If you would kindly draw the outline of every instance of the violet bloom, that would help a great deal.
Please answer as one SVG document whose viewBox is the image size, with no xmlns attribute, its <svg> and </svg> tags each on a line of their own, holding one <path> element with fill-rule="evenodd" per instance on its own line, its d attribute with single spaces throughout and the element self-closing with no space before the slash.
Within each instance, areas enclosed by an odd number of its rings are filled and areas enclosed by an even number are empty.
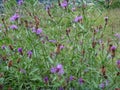
<svg viewBox="0 0 120 90">
<path fill-rule="evenodd" d="M 73 6 L 72 11 L 75 11 L 77 9 L 74 7 Z"/>
<path fill-rule="evenodd" d="M 112 46 L 110 49 L 112 50 L 110 51 L 115 51 L 116 50 L 116 46 Z"/>
<path fill-rule="evenodd" d="M 61 51 L 64 47 L 64 45 L 60 45 L 60 49 Z"/>
<path fill-rule="evenodd" d="M 69 81 L 73 81 L 74 80 L 74 76 L 70 76 L 69 79 Z"/>
<path fill-rule="evenodd" d="M 15 25 L 11 25 L 10 28 L 14 30 L 17 30 L 19 28 Z"/>
<path fill-rule="evenodd" d="M 119 65 L 120 65 L 120 60 L 117 60 L 116 64 Z"/>
<path fill-rule="evenodd" d="M 18 5 L 22 5 L 23 4 L 23 0 L 18 0 L 17 4 L 18 2 Z"/>
<path fill-rule="evenodd" d="M 74 20 L 74 22 L 79 22 L 84 18 L 81 16 L 77 16 Z"/>
<path fill-rule="evenodd" d="M 119 40 L 120 38 L 120 34 L 118 33 L 117 32 L 114 36 L 118 38 Z"/>
<path fill-rule="evenodd" d="M 64 90 L 64 88 L 62 87 L 60 87 L 59 90 Z"/>
<path fill-rule="evenodd" d="M 57 73 L 59 75 L 63 75 L 64 74 L 64 70 L 62 65 L 60 64 L 59 63 L 56 67 L 52 67 L 51 69 L 51 73 Z"/>
<path fill-rule="evenodd" d="M 120 69 L 120 60 L 116 60 L 118 61 L 116 63 L 118 68 Z"/>
<path fill-rule="evenodd" d="M 31 50 L 27 52 L 28 57 L 31 58 L 32 56 L 32 51 Z"/>
<path fill-rule="evenodd" d="M 80 84 L 83 84 L 84 82 L 85 81 L 81 78 L 78 79 L 80 80 L 78 80 Z"/>
<path fill-rule="evenodd" d="M 56 73 L 56 67 L 52 67 L 51 69 L 51 73 Z"/>
<path fill-rule="evenodd" d="M 99 83 L 99 87 L 102 89 L 105 88 L 105 83 L 101 83 L 100 85 Z"/>
<path fill-rule="evenodd" d="M 48 83 L 49 80 L 48 77 L 45 77 L 44 80 L 45 83 Z"/>
<path fill-rule="evenodd" d="M 21 68 L 20 71 L 21 73 L 26 74 L 26 70 Z"/>
<path fill-rule="evenodd" d="M 66 0 L 62 1 L 61 6 L 61 7 L 66 8 L 68 6 L 68 2 Z"/>
<path fill-rule="evenodd" d="M 56 40 L 49 40 L 49 42 L 56 43 Z"/>
<path fill-rule="evenodd" d="M 6 47 L 5 45 L 2 45 L 1 48 L 2 49 L 4 50 Z"/>
<path fill-rule="evenodd" d="M 36 32 L 37 35 L 39 35 L 42 31 L 41 27 L 40 29 L 39 27 Z"/>
<path fill-rule="evenodd" d="M 23 55 L 23 51 L 22 48 L 18 48 L 18 52 L 22 55 Z"/>
<path fill-rule="evenodd" d="M 0 24 L 0 29 L 2 26 L 2 24 Z"/>
<path fill-rule="evenodd" d="M 35 27 L 33 27 L 32 32 L 35 32 L 38 36 L 41 32 L 42 34 L 42 29 L 41 28 L 35 29 Z"/>
<path fill-rule="evenodd" d="M 10 21 L 14 21 L 18 20 L 20 16 L 18 15 L 20 14 L 15 13 L 10 19 Z"/>
</svg>

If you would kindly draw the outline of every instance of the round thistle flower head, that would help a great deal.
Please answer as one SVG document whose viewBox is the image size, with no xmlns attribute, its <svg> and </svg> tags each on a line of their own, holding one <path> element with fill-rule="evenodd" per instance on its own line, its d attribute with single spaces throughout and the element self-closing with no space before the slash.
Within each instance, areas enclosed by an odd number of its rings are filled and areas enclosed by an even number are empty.
<svg viewBox="0 0 120 90">
<path fill-rule="evenodd" d="M 56 67 L 56 72 L 60 75 L 64 74 L 64 72 L 62 64 L 58 64 Z"/>
<path fill-rule="evenodd" d="M 99 84 L 99 86 L 101 89 L 105 88 L 105 84 L 104 83 L 100 83 L 102 84 Z"/>
<path fill-rule="evenodd" d="M 44 80 L 45 83 L 48 83 L 49 79 L 48 77 L 45 77 Z"/>
<path fill-rule="evenodd" d="M 40 29 L 39 27 L 36 31 L 36 34 L 39 35 L 42 31 L 41 27 Z"/>
<path fill-rule="evenodd" d="M 116 46 L 111 46 L 110 50 L 111 48 L 111 51 L 115 51 L 116 50 Z"/>
<path fill-rule="evenodd" d="M 22 5 L 23 4 L 23 0 L 17 0 L 18 5 Z"/>
<path fill-rule="evenodd" d="M 2 45 L 1 48 L 2 49 L 4 50 L 6 47 L 5 45 Z"/>
<path fill-rule="evenodd" d="M 20 14 L 15 13 L 10 19 L 10 21 L 14 21 L 18 20 L 20 16 L 18 15 Z"/>
<path fill-rule="evenodd" d="M 10 28 L 14 30 L 17 30 L 19 28 L 15 25 L 11 25 Z"/>
<path fill-rule="evenodd" d="M 56 67 L 52 67 L 51 69 L 51 73 L 57 73 L 59 75 L 63 75 L 64 74 L 64 70 L 62 65 L 60 64 L 59 63 Z"/>
<path fill-rule="evenodd" d="M 61 3 L 61 7 L 65 8 L 66 7 L 68 6 L 68 2 L 65 0 Z"/>
<path fill-rule="evenodd" d="M 70 76 L 69 79 L 69 81 L 73 81 L 74 80 L 74 76 Z"/>
<path fill-rule="evenodd" d="M 28 57 L 31 58 L 32 56 L 32 51 L 31 50 L 27 52 Z"/>
<path fill-rule="evenodd" d="M 120 65 L 120 60 L 117 60 L 116 64 L 119 65 Z"/>
<path fill-rule="evenodd" d="M 118 33 L 117 33 L 113 35 L 119 39 L 120 39 L 120 34 Z"/>
<path fill-rule="evenodd" d="M 117 64 L 118 69 L 120 69 L 120 60 L 117 60 L 116 64 Z"/>
<path fill-rule="evenodd" d="M 18 48 L 18 52 L 22 53 L 20 52 L 22 52 L 22 48 Z"/>
<path fill-rule="evenodd" d="M 77 16 L 74 20 L 74 22 L 78 22 L 82 20 L 84 18 L 81 16 Z"/>
<path fill-rule="evenodd" d="M 78 79 L 80 80 L 78 80 L 80 84 L 83 84 L 84 82 L 85 81 L 81 78 Z"/>
</svg>

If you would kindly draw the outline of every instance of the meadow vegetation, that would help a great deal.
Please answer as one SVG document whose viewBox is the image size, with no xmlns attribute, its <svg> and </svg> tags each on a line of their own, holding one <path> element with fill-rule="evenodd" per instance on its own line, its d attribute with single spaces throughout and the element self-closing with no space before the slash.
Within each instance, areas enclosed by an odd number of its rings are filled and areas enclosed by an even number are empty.
<svg viewBox="0 0 120 90">
<path fill-rule="evenodd" d="M 94 5 L 86 5 L 83 3 L 80 5 L 75 5 L 74 2 L 70 4 L 65 0 L 61 2 L 56 3 L 50 7 L 44 7 L 43 5 L 36 1 L 34 3 L 24 2 L 17 4 L 11 0 L 5 3 L 5 10 L 4 15 L 1 15 L 0 20 L 1 18 L 0 25 L 0 47 L 1 45 L 0 52 L 0 90 L 119 90 L 120 86 L 120 45 L 119 47 L 120 41 L 120 8 L 106 8 L 98 3 Z"/>
</svg>

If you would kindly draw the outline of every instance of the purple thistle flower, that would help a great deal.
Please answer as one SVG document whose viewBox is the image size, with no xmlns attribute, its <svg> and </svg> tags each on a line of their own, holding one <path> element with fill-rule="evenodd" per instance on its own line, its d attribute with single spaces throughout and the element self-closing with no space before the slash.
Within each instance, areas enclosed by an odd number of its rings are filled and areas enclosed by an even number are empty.
<svg viewBox="0 0 120 90">
<path fill-rule="evenodd" d="M 56 40 L 49 40 L 49 42 L 56 43 Z"/>
<path fill-rule="evenodd" d="M 120 60 L 117 60 L 116 64 L 119 65 L 120 65 Z"/>
<path fill-rule="evenodd" d="M 11 25 L 10 28 L 14 30 L 17 30 L 19 28 L 15 25 Z"/>
<path fill-rule="evenodd" d="M 84 82 L 85 81 L 81 78 L 78 79 L 80 80 L 78 80 L 80 84 L 83 84 Z"/>
<path fill-rule="evenodd" d="M 110 49 L 112 50 L 110 51 L 115 51 L 116 50 L 116 46 L 112 46 Z"/>
<path fill-rule="evenodd" d="M 18 5 L 22 5 L 23 4 L 23 0 L 18 0 L 17 4 L 18 2 Z"/>
<path fill-rule="evenodd" d="M 64 90 L 64 88 L 62 87 L 60 87 L 59 90 Z"/>
<path fill-rule="evenodd" d="M 73 6 L 72 11 L 75 11 L 77 9 L 74 7 Z"/>
<path fill-rule="evenodd" d="M 26 70 L 21 68 L 20 71 L 21 73 L 26 74 Z"/>
<path fill-rule="evenodd" d="M 114 36 L 118 38 L 119 40 L 120 38 L 120 34 L 118 33 L 117 32 Z"/>
<path fill-rule="evenodd" d="M 28 57 L 31 58 L 32 56 L 32 51 L 31 50 L 27 52 Z"/>
<path fill-rule="evenodd" d="M 78 22 L 82 20 L 84 18 L 81 16 L 77 16 L 74 20 L 74 22 Z"/>
<path fill-rule="evenodd" d="M 1 48 L 2 49 L 4 50 L 6 47 L 5 45 L 2 45 Z"/>
<path fill-rule="evenodd" d="M 60 45 L 60 46 L 61 51 L 64 47 L 64 45 Z"/>
<path fill-rule="evenodd" d="M 20 16 L 18 15 L 20 14 L 15 13 L 10 19 L 10 21 L 14 21 L 18 20 Z"/>
<path fill-rule="evenodd" d="M 48 77 L 45 77 L 44 80 L 45 83 L 48 83 L 49 80 Z"/>
<path fill-rule="evenodd" d="M 51 73 L 56 73 L 56 67 L 52 67 L 51 69 Z"/>
<path fill-rule="evenodd" d="M 105 88 L 105 84 L 104 83 L 100 83 L 102 84 L 99 84 L 99 86 L 101 89 Z"/>
<path fill-rule="evenodd" d="M 56 72 L 60 75 L 64 74 L 63 66 L 60 64 L 58 64 L 56 68 L 57 69 Z"/>
<path fill-rule="evenodd" d="M 0 24 L 0 29 L 2 26 L 2 24 Z"/>
<path fill-rule="evenodd" d="M 74 76 L 70 76 L 69 79 L 69 81 L 73 81 L 74 80 Z"/>
<path fill-rule="evenodd" d="M 38 30 L 37 28 L 36 34 L 39 35 L 42 31 L 42 29 L 40 27 Z"/>
<path fill-rule="evenodd" d="M 38 36 L 41 32 L 42 34 L 42 29 L 41 28 L 35 29 L 35 27 L 33 27 L 32 32 L 35 32 Z"/>
<path fill-rule="evenodd" d="M 57 73 L 59 75 L 63 75 L 64 74 L 64 70 L 62 65 L 60 64 L 59 63 L 56 67 L 52 67 L 51 69 L 51 73 Z"/>
<path fill-rule="evenodd" d="M 23 55 L 23 51 L 22 48 L 18 48 L 18 52 L 22 55 Z"/>
<path fill-rule="evenodd" d="M 66 0 L 62 1 L 61 6 L 61 7 L 66 8 L 68 6 L 68 2 Z"/>
</svg>

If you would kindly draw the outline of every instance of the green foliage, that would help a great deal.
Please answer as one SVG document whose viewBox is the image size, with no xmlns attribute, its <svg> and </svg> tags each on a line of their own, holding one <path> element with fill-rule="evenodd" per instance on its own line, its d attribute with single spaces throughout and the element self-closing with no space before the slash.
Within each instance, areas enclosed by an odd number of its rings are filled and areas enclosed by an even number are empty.
<svg viewBox="0 0 120 90">
<path fill-rule="evenodd" d="M 104 8 L 105 14 L 104 16 L 103 11 L 98 5 L 86 6 L 82 5 L 81 7 L 75 6 L 75 11 L 72 11 L 72 6 L 70 5 L 66 8 L 59 7 L 57 4 L 50 8 L 50 11 L 45 10 L 43 6 L 38 3 L 30 4 L 29 2 L 25 2 L 22 6 L 17 6 L 16 3 L 11 1 L 5 2 L 6 9 L 5 16 L 1 17 L 2 21 L 0 21 L 1 26 L 0 27 L 0 86 L 0 90 L 2 85 L 4 90 L 10 89 L 17 90 L 42 90 L 40 89 L 58 90 L 58 88 L 63 87 L 67 90 L 74 88 L 77 90 L 102 90 L 99 86 L 101 83 L 105 83 L 107 79 L 110 82 L 103 88 L 106 90 L 114 90 L 115 88 L 119 88 L 120 82 L 120 78 L 118 74 L 119 70 L 116 64 L 116 60 L 120 58 L 119 53 L 120 52 L 119 47 L 119 37 L 115 37 L 116 31 L 113 32 L 111 26 L 114 22 L 110 19 L 113 17 L 105 18 L 107 10 L 106 12 Z M 51 73 L 51 69 L 59 64 L 63 64 L 64 74 L 60 75 L 58 74 L 59 68 L 57 69 L 56 73 Z M 112 56 L 113 54 L 112 50 L 108 51 L 110 43 L 118 48 L 115 51 L 115 57 Z M 10 21 L 10 18 L 16 13 L 20 14 L 20 18 L 15 21 Z M 40 34 L 36 34 L 32 29 L 36 27 L 43 29 Z M 82 16 L 82 20 L 75 22 L 74 20 L 78 16 Z M 10 26 L 13 25 L 17 25 L 18 29 L 12 29 Z M 28 52 L 30 49 L 32 52 L 32 57 L 28 56 Z M 23 49 L 22 53 L 17 49 L 21 47 Z M 70 82 L 70 76 L 75 77 Z M 103 69 L 103 65 L 105 68 L 105 74 L 104 76 Z M 45 77 L 48 77 L 48 81 L 44 81 Z M 85 80 L 80 82 L 79 79 Z M 119 15 L 116 20 L 119 20 Z M 62 50 L 59 45 L 63 47 Z"/>
</svg>

